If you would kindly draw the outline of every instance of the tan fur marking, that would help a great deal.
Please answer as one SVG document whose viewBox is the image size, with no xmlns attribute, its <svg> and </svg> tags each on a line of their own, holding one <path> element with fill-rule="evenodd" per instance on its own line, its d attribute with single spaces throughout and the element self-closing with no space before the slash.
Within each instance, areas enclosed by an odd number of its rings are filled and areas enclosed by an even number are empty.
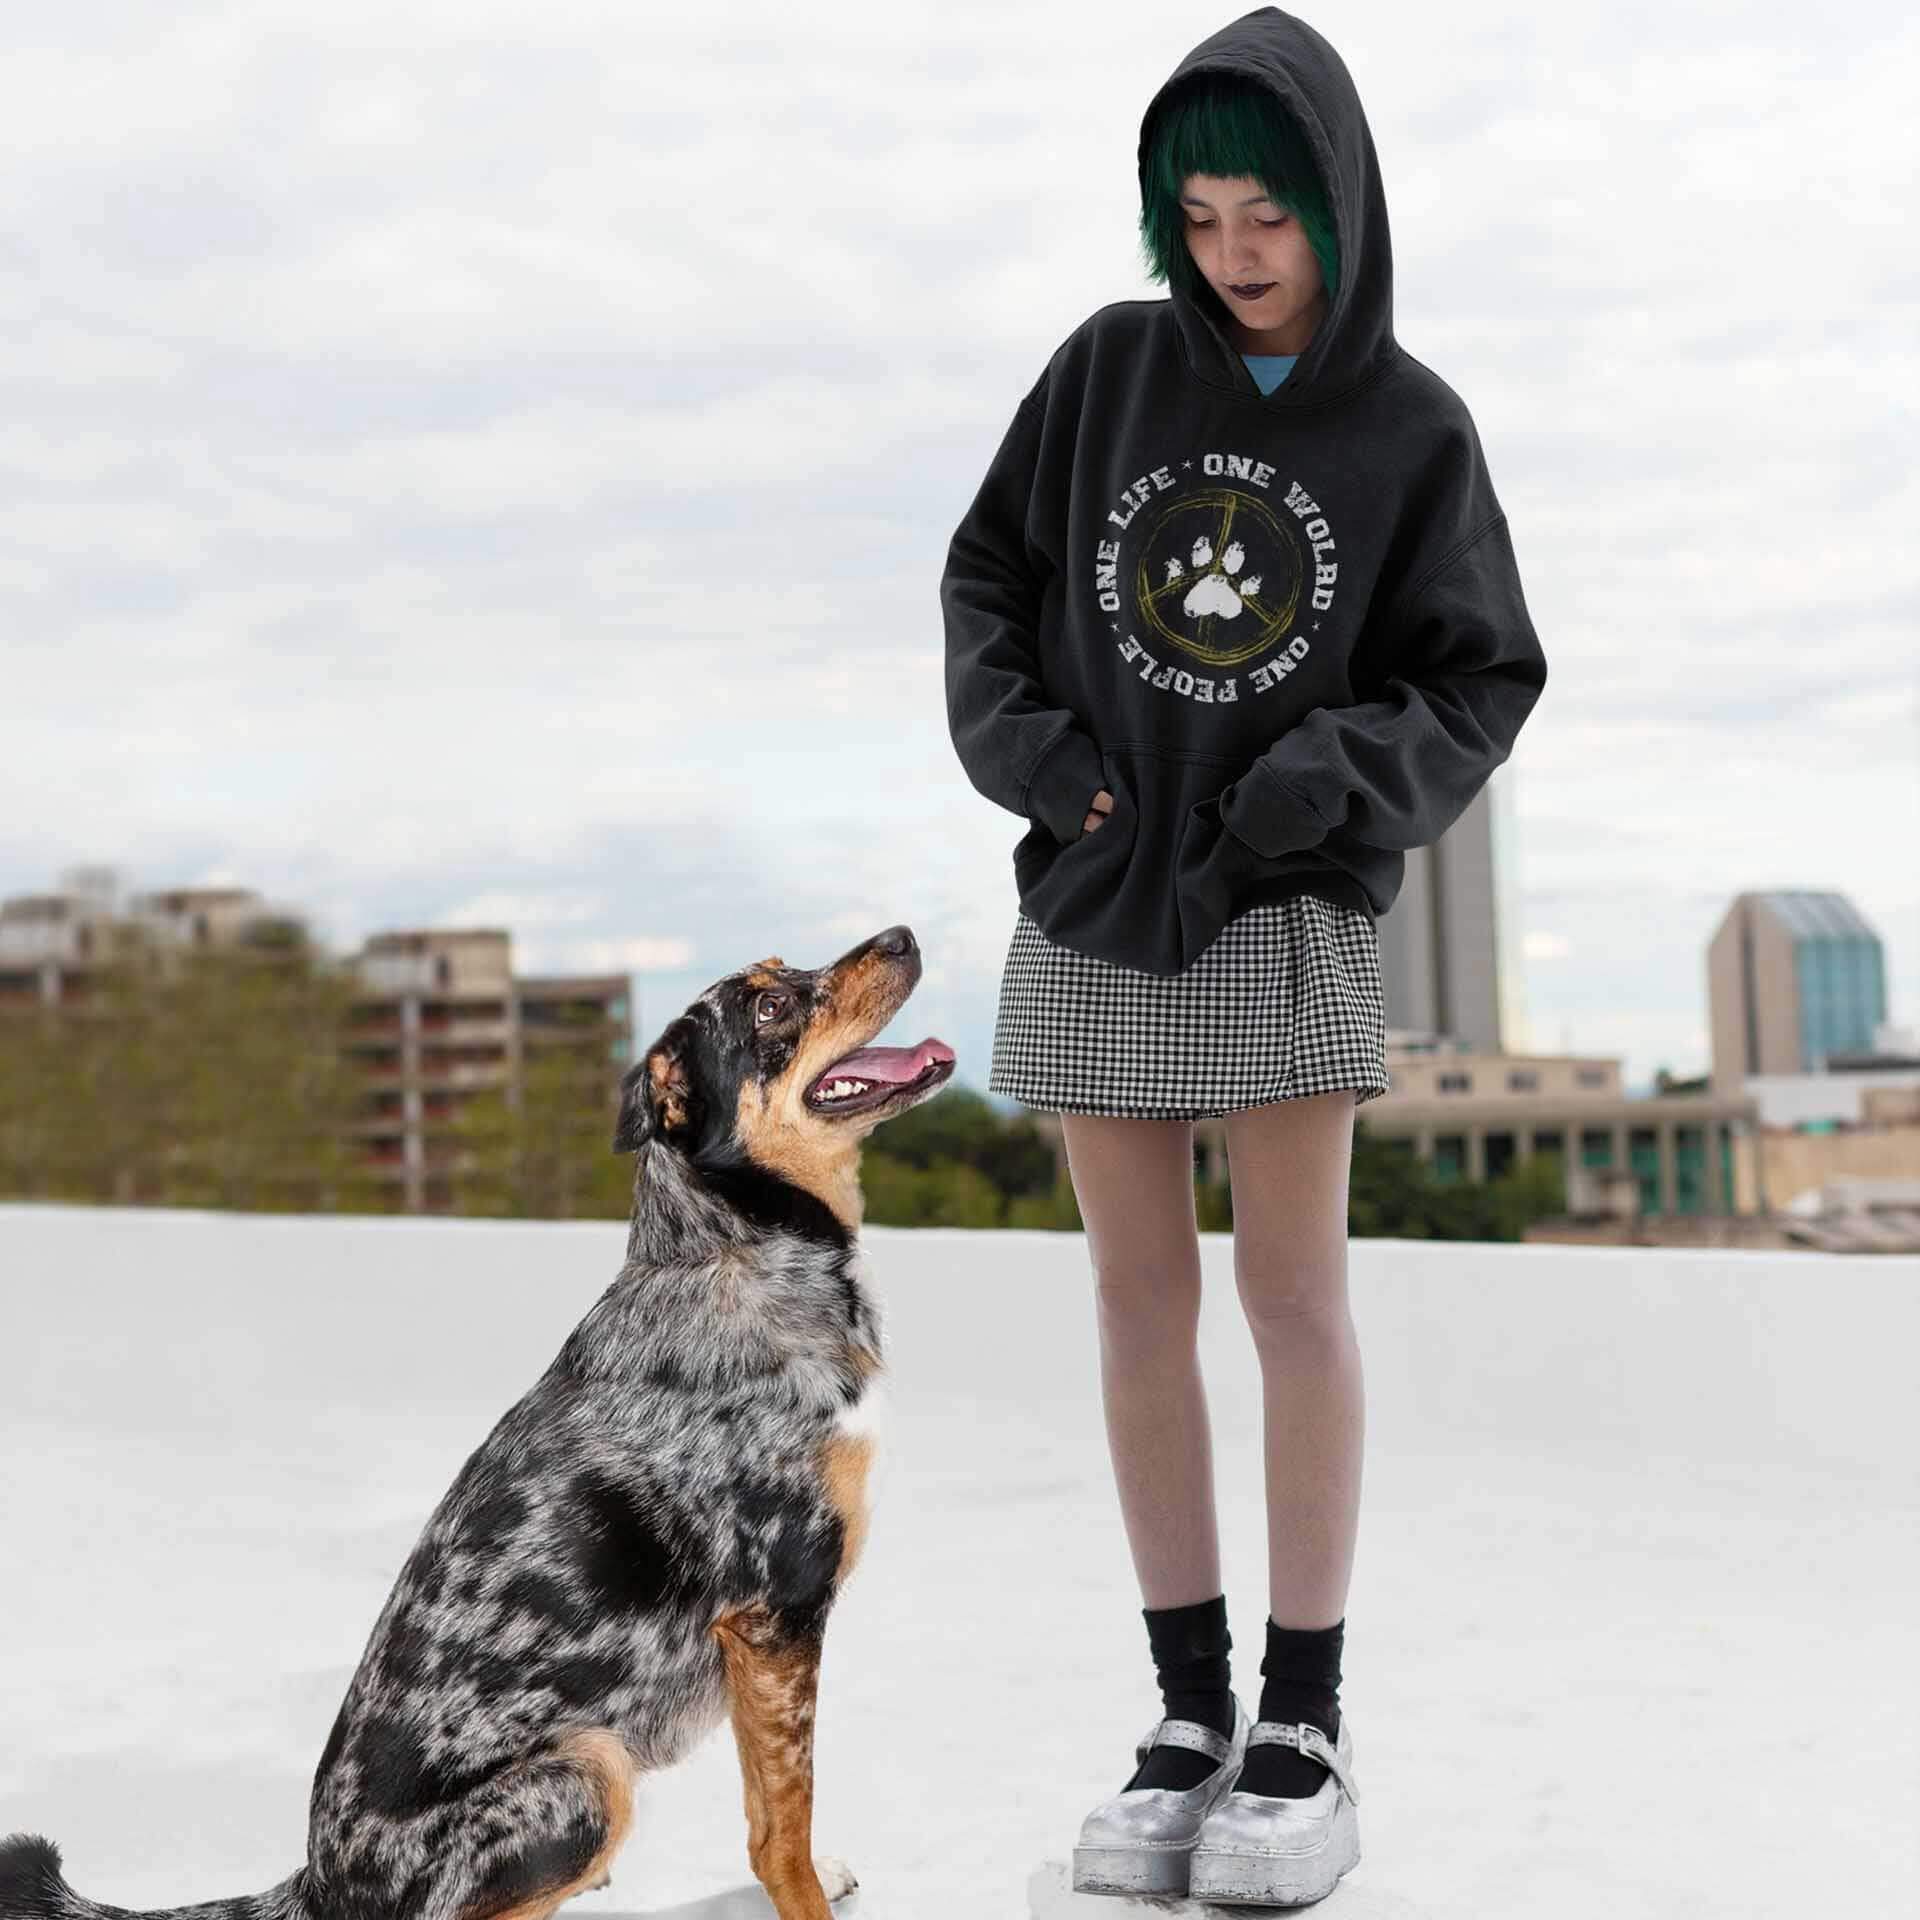
<svg viewBox="0 0 1920 1920">
<path fill-rule="evenodd" d="M 863 1199 L 858 1176 L 859 1149 L 863 1135 L 852 1126 L 814 1119 L 797 1125 L 786 1104 L 798 1105 L 807 1077 L 796 1078 L 791 1074 L 768 1090 L 769 1098 L 749 1082 L 741 1087 L 736 1109 L 736 1137 L 756 1163 L 787 1178 L 826 1204 L 850 1233 L 857 1233 L 863 1211 Z M 819 1058 L 814 1073 L 838 1056 L 827 1054 Z"/>
<path fill-rule="evenodd" d="M 866 1487 L 875 1448 L 871 1434 L 831 1434 L 824 1445 L 823 1472 L 827 1496 L 843 1522 L 843 1549 L 836 1575 L 836 1584 L 847 1578 L 865 1542 L 868 1522 Z"/>
<path fill-rule="evenodd" d="M 819 1645 L 784 1641 L 766 1609 L 754 1606 L 723 1617 L 711 1628 L 724 1656 L 732 1723 L 741 1763 L 750 1862 L 780 1920 L 833 1920 L 811 1857 L 812 1743 Z"/>
<path fill-rule="evenodd" d="M 657 1050 L 647 1060 L 650 1084 L 650 1096 L 662 1130 L 684 1126 L 687 1121 L 686 1099 L 689 1091 L 684 1065 L 677 1055 L 665 1054 Z"/>
<path fill-rule="evenodd" d="M 875 951 L 835 978 L 829 994 L 785 1074 L 764 1089 L 743 1085 L 736 1106 L 735 1137 L 754 1160 L 818 1197 L 852 1234 L 859 1230 L 864 1204 L 858 1173 L 861 1143 L 873 1128 L 852 1117 L 836 1119 L 805 1108 L 804 1088 L 834 1061 L 872 1041 L 905 1002 L 899 970 Z M 762 967 L 785 965 L 777 957 L 758 963 Z"/>
<path fill-rule="evenodd" d="M 626 1840 L 632 1817 L 634 1766 L 628 1750 L 616 1735 L 605 1729 L 583 1729 L 556 1743 L 553 1754 L 573 1760 L 594 1779 L 608 1830 L 607 1839 L 581 1874 L 564 1886 L 541 1893 L 514 1906 L 483 1914 L 471 1909 L 463 1920 L 546 1920 L 571 1897 L 603 1882 L 611 1863 Z"/>
</svg>

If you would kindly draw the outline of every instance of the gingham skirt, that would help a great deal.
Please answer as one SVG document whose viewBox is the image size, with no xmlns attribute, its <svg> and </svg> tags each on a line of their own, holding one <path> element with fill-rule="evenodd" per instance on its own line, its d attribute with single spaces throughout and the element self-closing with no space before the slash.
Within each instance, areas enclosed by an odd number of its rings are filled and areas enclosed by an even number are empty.
<svg viewBox="0 0 1920 1920">
<path fill-rule="evenodd" d="M 1202 1118 L 1282 1099 L 1353 1087 L 1362 1103 L 1389 1090 L 1377 926 L 1365 911 L 1306 893 L 1253 907 L 1233 919 L 1193 965 L 1176 976 L 1160 976 L 1091 957 L 1054 943 L 1019 909 L 1001 982 L 988 1089 L 1040 1110 L 1167 1118 Z"/>
</svg>

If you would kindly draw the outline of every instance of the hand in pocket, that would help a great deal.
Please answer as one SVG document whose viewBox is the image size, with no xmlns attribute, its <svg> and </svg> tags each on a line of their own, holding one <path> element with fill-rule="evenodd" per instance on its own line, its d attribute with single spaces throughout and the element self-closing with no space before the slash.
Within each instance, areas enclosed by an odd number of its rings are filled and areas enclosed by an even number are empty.
<svg viewBox="0 0 1920 1920">
<path fill-rule="evenodd" d="M 1083 836 L 1097 829 L 1105 820 L 1113 805 L 1113 795 L 1103 787 L 1094 794 L 1092 805 L 1083 822 Z"/>
</svg>

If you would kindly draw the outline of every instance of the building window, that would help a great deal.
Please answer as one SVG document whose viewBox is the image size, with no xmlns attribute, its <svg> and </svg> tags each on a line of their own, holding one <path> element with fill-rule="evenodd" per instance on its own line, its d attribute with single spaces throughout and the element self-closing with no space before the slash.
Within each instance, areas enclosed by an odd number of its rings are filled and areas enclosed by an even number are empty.
<svg viewBox="0 0 1920 1920">
<path fill-rule="evenodd" d="M 1707 1174 L 1706 1129 L 1698 1125 L 1681 1125 L 1675 1129 L 1675 1211 L 1684 1214 L 1707 1211 Z"/>
<path fill-rule="evenodd" d="M 1607 1129 L 1588 1128 L 1581 1131 L 1581 1164 L 1588 1168 L 1610 1168 L 1613 1163 L 1613 1133 Z"/>
<path fill-rule="evenodd" d="M 1645 1216 L 1659 1215 L 1663 1210 L 1660 1185 L 1658 1132 L 1655 1128 L 1631 1128 L 1629 1135 L 1629 1164 L 1639 1183 L 1640 1211 Z"/>
<path fill-rule="evenodd" d="M 1438 1076 L 1438 1091 L 1442 1093 L 1466 1093 L 1471 1091 L 1471 1075 L 1466 1073 L 1443 1073 Z"/>
<path fill-rule="evenodd" d="M 1609 1074 L 1607 1068 L 1592 1066 L 1576 1067 L 1576 1085 L 1587 1088 L 1603 1088 L 1609 1084 Z"/>
<path fill-rule="evenodd" d="M 1485 1138 L 1485 1169 L 1488 1180 L 1500 1178 L 1509 1171 L 1515 1156 L 1515 1136 L 1510 1132 L 1488 1132 Z"/>
<path fill-rule="evenodd" d="M 1508 1077 L 1508 1089 L 1512 1092 L 1537 1092 L 1539 1087 L 1539 1077 L 1536 1070 L 1510 1070 Z"/>
<path fill-rule="evenodd" d="M 1432 1167 L 1435 1180 L 1444 1184 L 1458 1180 L 1464 1176 L 1466 1153 L 1466 1141 L 1464 1135 L 1440 1135 L 1435 1137 Z"/>
</svg>

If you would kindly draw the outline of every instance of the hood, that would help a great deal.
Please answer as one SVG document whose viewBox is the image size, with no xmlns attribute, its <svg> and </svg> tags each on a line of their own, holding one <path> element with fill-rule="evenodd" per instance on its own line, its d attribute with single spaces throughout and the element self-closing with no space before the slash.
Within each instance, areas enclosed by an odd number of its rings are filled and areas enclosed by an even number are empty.
<svg viewBox="0 0 1920 1920">
<path fill-rule="evenodd" d="M 1356 88 L 1340 56 L 1318 32 L 1297 17 L 1269 5 L 1241 16 L 1193 48 L 1158 90 L 1143 115 L 1138 155 L 1143 199 L 1150 130 L 1156 110 L 1176 84 L 1200 72 L 1229 72 L 1264 83 L 1299 124 L 1316 158 L 1331 206 L 1340 263 L 1340 284 L 1324 320 L 1288 376 L 1263 402 L 1275 408 L 1327 402 L 1371 375 L 1393 353 L 1391 248 L 1385 198 L 1372 138 Z M 1171 288 L 1171 298 L 1187 361 L 1204 382 L 1262 398 L 1227 329 L 1227 315 L 1212 287 L 1202 286 L 1197 300 Z"/>
</svg>

